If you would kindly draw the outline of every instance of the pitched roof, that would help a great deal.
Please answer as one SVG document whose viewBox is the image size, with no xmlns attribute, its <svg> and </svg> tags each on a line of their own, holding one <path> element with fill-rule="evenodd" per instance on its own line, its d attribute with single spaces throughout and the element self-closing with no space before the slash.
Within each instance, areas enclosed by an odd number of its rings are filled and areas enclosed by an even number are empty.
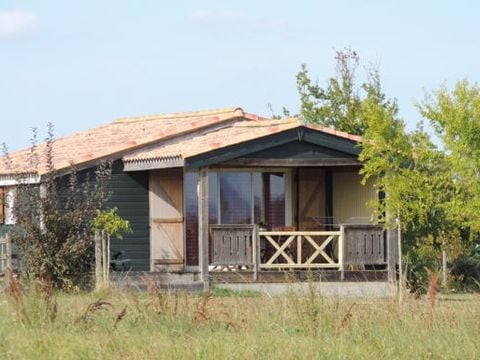
<svg viewBox="0 0 480 360">
<path fill-rule="evenodd" d="M 118 119 L 109 124 L 56 139 L 53 148 L 53 163 L 56 170 L 68 169 L 72 164 L 83 167 L 90 166 L 103 159 L 123 159 L 126 163 L 130 162 L 169 159 L 183 159 L 210 151 L 300 127 L 304 127 L 354 141 L 361 141 L 360 137 L 315 125 L 307 125 L 295 118 L 279 120 L 269 119 L 245 112 L 240 107 L 196 112 L 163 114 L 139 117 L 124 118 Z M 39 144 L 36 149 L 39 165 L 35 166 L 32 160 L 31 149 L 20 150 L 9 155 L 11 166 L 7 166 L 6 157 L 0 157 L 0 176 L 17 173 L 36 173 L 43 176 L 47 171 L 46 144 Z"/>
<path fill-rule="evenodd" d="M 275 120 L 270 119 L 251 122 L 235 122 L 225 127 L 218 128 L 213 131 L 196 132 L 182 138 L 177 138 L 170 142 L 164 142 L 142 148 L 123 157 L 125 162 L 171 159 L 186 158 L 229 146 L 264 137 L 270 135 L 293 129 L 303 127 L 319 131 L 354 141 L 360 141 L 360 137 L 331 129 L 315 125 L 307 125 L 295 118 Z"/>
<path fill-rule="evenodd" d="M 183 113 L 176 113 L 118 119 L 109 124 L 56 139 L 53 148 L 53 160 L 55 169 L 60 170 L 68 168 L 73 164 L 78 165 L 86 164 L 107 158 L 115 157 L 120 158 L 125 153 L 145 146 L 204 129 L 211 128 L 236 120 L 258 121 L 265 118 L 244 112 L 241 108 L 222 109 Z M 39 166 L 35 166 L 31 156 L 31 149 L 24 149 L 10 154 L 9 159 L 12 165 L 8 165 L 5 157 L 0 157 L 0 174 L 10 174 L 19 172 L 26 173 L 37 173 L 41 175 L 47 173 L 46 158 L 46 144 L 39 144 L 36 150 Z"/>
</svg>

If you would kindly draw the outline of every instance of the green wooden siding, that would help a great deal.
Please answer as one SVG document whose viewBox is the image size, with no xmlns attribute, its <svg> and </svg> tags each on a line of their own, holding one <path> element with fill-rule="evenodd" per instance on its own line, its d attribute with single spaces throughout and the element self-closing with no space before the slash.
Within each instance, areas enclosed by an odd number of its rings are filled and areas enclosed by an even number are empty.
<svg viewBox="0 0 480 360">
<path fill-rule="evenodd" d="M 256 139 L 225 147 L 185 159 L 185 167 L 188 169 L 194 169 L 204 167 L 247 156 L 254 153 L 258 154 L 267 151 L 264 155 L 273 154 L 267 150 L 274 148 L 278 149 L 287 144 L 306 143 L 310 145 L 298 145 L 298 148 L 291 149 L 289 155 L 298 158 L 303 154 L 296 154 L 296 150 L 315 159 L 319 152 L 324 158 L 333 157 L 340 154 L 344 157 L 349 157 L 356 158 L 361 150 L 357 142 L 330 134 L 320 132 L 302 127 L 298 129 L 294 129 Z M 321 148 L 312 153 L 313 146 Z"/>
<path fill-rule="evenodd" d="M 292 142 L 257 152 L 245 155 L 245 158 L 270 159 L 317 159 L 340 158 L 356 158 L 356 156 L 331 149 L 326 147 L 296 140 Z"/>
<path fill-rule="evenodd" d="M 132 234 L 125 235 L 122 240 L 112 239 L 111 247 L 112 252 L 121 250 L 125 251 L 125 257 L 131 259 L 133 270 L 149 270 L 150 265 L 149 226 L 149 215 L 148 172 L 123 172 L 123 166 L 120 160 L 113 163 L 112 177 L 109 183 L 109 189 L 111 196 L 106 207 L 117 207 L 121 216 L 129 221 L 133 231 Z"/>
</svg>

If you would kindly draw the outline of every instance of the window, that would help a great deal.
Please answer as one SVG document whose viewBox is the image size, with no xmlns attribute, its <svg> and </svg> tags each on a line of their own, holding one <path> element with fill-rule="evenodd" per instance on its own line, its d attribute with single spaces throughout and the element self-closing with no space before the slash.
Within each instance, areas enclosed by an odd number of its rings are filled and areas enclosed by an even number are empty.
<svg viewBox="0 0 480 360">
<path fill-rule="evenodd" d="M 252 174 L 248 172 L 220 172 L 219 177 L 220 203 L 220 224 L 252 224 Z"/>
</svg>

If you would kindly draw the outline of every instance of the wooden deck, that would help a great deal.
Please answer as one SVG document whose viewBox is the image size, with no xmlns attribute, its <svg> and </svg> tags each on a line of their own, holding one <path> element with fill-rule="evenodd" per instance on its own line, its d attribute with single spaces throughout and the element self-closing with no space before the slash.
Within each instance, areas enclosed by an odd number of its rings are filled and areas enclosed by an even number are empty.
<svg viewBox="0 0 480 360">
<path fill-rule="evenodd" d="M 260 271 L 257 275 L 256 281 L 254 271 L 232 271 L 210 272 L 210 276 L 212 284 L 233 283 L 278 283 L 301 282 L 306 282 L 311 280 L 315 282 L 379 282 L 384 282 L 388 280 L 388 270 L 370 270 L 344 271 L 344 278 L 342 279 L 341 271 L 323 270 L 313 270 L 309 271 L 301 270 L 294 270 L 290 271 Z"/>
</svg>

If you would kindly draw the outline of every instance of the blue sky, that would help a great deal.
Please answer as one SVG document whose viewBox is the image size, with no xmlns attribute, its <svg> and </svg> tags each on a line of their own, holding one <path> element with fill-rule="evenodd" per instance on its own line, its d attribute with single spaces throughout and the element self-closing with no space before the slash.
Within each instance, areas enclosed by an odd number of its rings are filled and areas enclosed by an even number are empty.
<svg viewBox="0 0 480 360">
<path fill-rule="evenodd" d="M 402 116 L 412 128 L 419 118 L 413 102 L 423 98 L 424 91 L 434 90 L 444 83 L 450 86 L 463 77 L 477 82 L 480 56 L 479 5 L 472 1 L 345 1 L 250 1 L 132 1 L 121 0 L 43 1 L 0 0 L 0 142 L 6 142 L 12 150 L 28 145 L 32 127 L 38 127 L 42 135 L 49 120 L 55 124 L 56 134 L 60 136 L 109 122 L 118 117 L 239 106 L 250 112 L 269 115 L 268 102 L 279 112 L 283 105 L 293 111 L 298 109 L 295 76 L 303 62 L 307 64 L 313 77 L 322 83 L 334 73 L 334 50 L 350 46 L 360 54 L 363 65 L 374 63 L 380 67 L 383 83 L 387 94 L 398 99 Z"/>
</svg>

